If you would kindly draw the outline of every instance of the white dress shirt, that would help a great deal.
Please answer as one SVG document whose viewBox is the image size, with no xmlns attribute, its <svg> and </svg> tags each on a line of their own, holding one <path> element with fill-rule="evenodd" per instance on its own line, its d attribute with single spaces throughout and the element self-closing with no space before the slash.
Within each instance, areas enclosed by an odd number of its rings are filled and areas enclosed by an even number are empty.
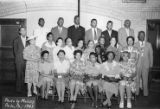
<svg viewBox="0 0 160 109">
<path fill-rule="evenodd" d="M 109 34 L 109 35 L 111 38 L 112 30 L 107 30 Z"/>
<path fill-rule="evenodd" d="M 25 37 L 21 36 L 21 38 L 24 48 L 26 45 L 26 35 Z"/>
<path fill-rule="evenodd" d="M 58 26 L 59 33 L 63 32 L 62 31 L 62 27 L 60 27 Z"/>
<path fill-rule="evenodd" d="M 46 40 L 46 37 L 49 31 L 50 30 L 44 27 L 40 27 L 40 26 L 36 29 L 35 29 L 33 34 L 36 36 L 37 36 L 36 43 L 37 46 L 41 48 L 43 43 L 46 42 L 47 38 Z"/>
<path fill-rule="evenodd" d="M 95 43 L 99 42 L 98 41 L 97 28 L 92 28 L 93 39 L 94 42 Z M 94 39 L 97 35 L 97 40 Z M 95 33 L 96 31 L 96 35 L 95 37 Z"/>
<path fill-rule="evenodd" d="M 125 28 L 127 35 L 127 36 L 131 35 L 129 33 L 129 28 Z"/>
</svg>

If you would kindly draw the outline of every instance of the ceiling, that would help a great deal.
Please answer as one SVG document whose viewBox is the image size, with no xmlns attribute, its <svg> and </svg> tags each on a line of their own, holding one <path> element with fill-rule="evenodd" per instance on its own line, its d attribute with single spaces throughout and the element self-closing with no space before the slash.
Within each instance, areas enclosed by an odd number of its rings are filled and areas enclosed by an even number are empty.
<svg viewBox="0 0 160 109">
<path fill-rule="evenodd" d="M 77 10 L 77 1 L 79 0 L 0 0 L 0 17 L 2 17 L 10 15 L 22 13 L 35 11 L 52 10 L 57 9 L 66 10 L 64 9 L 73 10 Z M 82 8 L 85 4 L 85 6 L 90 6 L 99 4 L 99 6 L 106 7 L 106 6 L 112 9 L 116 9 L 118 12 L 118 10 L 125 11 L 159 11 L 160 13 L 160 0 L 147 0 L 147 3 L 123 3 L 122 0 L 81 0 L 81 5 L 83 5 Z M 91 4 L 93 5 L 90 5 Z"/>
</svg>

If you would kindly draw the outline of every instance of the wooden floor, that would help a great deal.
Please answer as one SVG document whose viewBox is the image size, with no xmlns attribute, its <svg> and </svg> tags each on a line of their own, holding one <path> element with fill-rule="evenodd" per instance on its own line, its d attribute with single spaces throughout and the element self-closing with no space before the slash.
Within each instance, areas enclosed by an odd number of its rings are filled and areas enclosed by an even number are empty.
<svg viewBox="0 0 160 109">
<path fill-rule="evenodd" d="M 150 91 L 150 95 L 147 97 L 143 97 L 142 95 L 136 98 L 136 101 L 133 101 L 133 109 L 160 109 L 160 83 L 155 83 L 155 82 L 151 84 Z M 71 108 L 71 104 L 68 101 L 66 97 L 65 102 L 64 104 L 60 104 L 57 102 L 57 98 L 56 97 L 54 101 L 50 99 L 51 100 L 46 100 L 48 101 L 38 99 L 37 102 L 37 109 L 69 109 Z M 2 84 L 1 82 L 0 87 L 0 101 L 2 101 L 2 97 L 5 96 L 25 96 L 25 94 L 19 94 L 15 92 L 15 90 L 14 83 L 8 83 Z M 93 109 L 95 108 L 91 107 L 91 103 L 89 99 L 87 99 L 87 102 L 84 102 L 84 99 L 80 98 L 78 98 L 78 101 L 75 107 L 75 109 Z M 116 99 L 112 99 L 112 109 L 118 109 L 118 101 Z M 100 107 L 97 109 L 108 109 L 105 107 Z M 2 107 L 2 103 L 0 103 L 0 108 Z M 100 100 L 99 101 L 100 103 Z"/>
</svg>

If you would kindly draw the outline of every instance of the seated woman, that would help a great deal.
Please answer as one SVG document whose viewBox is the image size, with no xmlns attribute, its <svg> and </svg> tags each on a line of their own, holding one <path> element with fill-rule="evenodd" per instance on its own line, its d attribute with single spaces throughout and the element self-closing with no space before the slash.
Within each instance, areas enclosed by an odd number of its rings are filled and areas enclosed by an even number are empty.
<svg viewBox="0 0 160 109">
<path fill-rule="evenodd" d="M 118 43 L 115 37 L 111 37 L 110 42 L 110 44 L 108 48 L 107 47 L 107 51 L 113 51 L 115 54 L 115 61 L 119 62 L 120 60 L 120 52 L 122 49 L 122 48 Z"/>
<path fill-rule="evenodd" d="M 64 100 L 65 87 L 67 87 L 69 78 L 68 77 L 69 72 L 70 64 L 69 60 L 66 60 L 65 57 L 65 51 L 63 50 L 59 50 L 59 53 L 58 51 L 57 55 L 59 59 L 58 60 L 54 62 L 55 73 L 56 81 L 56 87 L 58 94 L 58 100 L 61 104 L 62 102 L 63 104 Z"/>
<path fill-rule="evenodd" d="M 74 53 L 74 55 L 75 59 L 71 65 L 70 70 L 70 74 L 71 76 L 69 85 L 70 89 L 70 95 L 71 93 L 70 100 L 72 103 L 76 103 L 77 97 L 77 93 L 78 95 L 79 90 L 83 89 L 84 85 L 83 81 L 84 69 L 84 64 L 82 60 L 81 62 L 82 52 L 81 50 L 76 50 Z"/>
<path fill-rule="evenodd" d="M 89 40 L 87 44 L 87 47 L 84 51 L 82 56 L 82 60 L 85 62 L 87 62 L 89 59 L 89 55 L 91 52 L 95 52 L 95 45 L 93 40 Z"/>
<path fill-rule="evenodd" d="M 129 58 L 129 54 L 130 56 L 129 52 L 125 51 L 122 56 L 123 60 L 120 63 L 121 71 L 121 75 L 122 81 L 121 79 L 119 88 L 120 94 L 120 101 L 119 108 L 124 108 L 124 97 L 125 91 L 126 89 L 127 97 L 127 108 L 132 108 L 131 99 L 131 92 L 134 91 L 135 93 L 135 83 L 136 71 L 135 73 L 136 67 L 131 64 L 133 63 L 130 63 Z"/>
<path fill-rule="evenodd" d="M 28 97 L 32 96 L 32 93 L 31 88 L 33 84 L 33 93 L 36 94 L 37 94 L 37 87 L 39 75 L 38 70 L 38 64 L 40 60 L 40 48 L 35 45 L 36 40 L 36 36 L 31 36 L 26 40 L 29 41 L 29 45 L 24 49 L 23 54 L 23 58 L 27 61 L 26 63 L 25 78 L 25 83 L 27 83 L 27 92 L 28 90 L 27 95 Z"/>
<path fill-rule="evenodd" d="M 65 56 L 67 60 L 68 59 L 70 62 L 71 64 L 74 60 L 74 55 L 73 54 L 75 50 L 74 45 L 73 47 L 71 38 L 67 37 L 65 40 L 65 44 L 66 44 L 64 48 L 63 48 L 66 54 Z"/>
<path fill-rule="evenodd" d="M 43 50 L 41 54 L 42 62 L 39 63 L 39 74 L 40 72 L 39 79 L 39 87 L 41 87 L 42 95 L 42 99 L 48 99 L 48 93 L 50 88 L 53 84 L 54 75 L 53 74 L 53 68 L 54 68 L 53 64 L 48 61 L 49 56 L 49 52 L 45 50 L 44 52 Z"/>
<path fill-rule="evenodd" d="M 52 64 L 53 60 L 53 51 L 56 46 L 54 41 L 53 40 L 53 35 L 50 31 L 47 35 L 47 41 L 43 43 L 42 47 L 42 51 L 47 50 L 49 53 L 49 57 L 48 59 Z"/>
<path fill-rule="evenodd" d="M 103 106 L 108 105 L 108 108 L 111 108 L 111 102 L 110 100 L 113 94 L 117 95 L 118 93 L 118 84 L 117 80 L 119 77 L 119 72 L 120 68 L 118 63 L 115 60 L 114 62 L 115 55 L 113 51 L 108 51 L 106 55 L 107 61 L 102 64 L 101 69 L 102 77 L 103 81 L 102 81 L 100 89 L 102 89 L 102 92 L 103 90 L 106 94 L 107 99 L 103 102 Z"/>
<path fill-rule="evenodd" d="M 99 80 L 101 76 L 100 73 L 100 65 L 101 64 L 97 63 L 97 58 L 96 53 L 92 52 L 91 52 L 89 56 L 89 60 L 86 64 L 85 71 L 85 76 L 84 80 L 86 84 L 87 88 L 87 92 L 88 90 L 90 97 L 91 95 L 92 102 L 92 106 L 95 106 L 96 108 L 98 107 L 97 104 L 98 88 Z"/>
</svg>

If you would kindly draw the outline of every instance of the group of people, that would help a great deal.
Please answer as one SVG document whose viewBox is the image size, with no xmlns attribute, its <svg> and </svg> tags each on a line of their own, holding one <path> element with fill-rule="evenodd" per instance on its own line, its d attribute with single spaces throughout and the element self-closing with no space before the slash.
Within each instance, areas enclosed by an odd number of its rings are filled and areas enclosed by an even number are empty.
<svg viewBox="0 0 160 109">
<path fill-rule="evenodd" d="M 27 96 L 30 97 L 33 93 L 37 95 L 37 87 L 41 88 L 41 97 L 44 99 L 48 99 L 48 93 L 51 86 L 55 87 L 57 91 L 58 97 L 58 101 L 62 103 L 64 102 L 65 89 L 68 88 L 70 92 L 70 101 L 73 105 L 73 109 L 77 100 L 77 96 L 79 92 L 83 93 L 87 91 L 92 101 L 92 106 L 98 107 L 97 101 L 98 97 L 98 93 L 104 92 L 106 96 L 106 100 L 102 103 L 103 107 L 107 105 L 110 108 L 112 104 L 110 98 L 114 95 L 120 94 L 120 100 L 119 107 L 124 109 L 124 96 L 126 91 L 127 99 L 127 108 L 132 108 L 131 98 L 132 96 L 132 92 L 139 96 L 140 80 L 142 80 L 143 95 L 147 97 L 149 93 L 148 88 L 148 76 L 149 70 L 153 64 L 153 54 L 152 47 L 150 43 L 146 41 L 145 36 L 145 32 L 141 30 L 138 34 L 138 40 L 139 41 L 135 42 L 134 30 L 130 28 L 131 22 L 130 20 L 125 20 L 123 28 L 120 28 L 118 32 L 112 29 L 113 27 L 113 22 L 108 20 L 107 25 L 107 29 L 103 31 L 97 27 L 97 20 L 92 18 L 91 23 L 91 29 L 85 31 L 84 27 L 80 26 L 79 20 L 79 16 L 74 16 L 74 24 L 68 28 L 63 27 L 64 19 L 60 16 L 57 22 L 58 26 L 54 27 L 49 32 L 44 26 L 45 22 L 43 18 L 40 18 L 38 23 L 40 27 L 34 31 L 34 35 L 29 37 L 26 36 L 26 30 L 23 26 L 19 31 L 20 35 L 14 41 L 14 48 L 15 60 L 17 72 L 17 91 L 19 92 L 23 90 L 23 82 L 27 83 Z"/>
</svg>

